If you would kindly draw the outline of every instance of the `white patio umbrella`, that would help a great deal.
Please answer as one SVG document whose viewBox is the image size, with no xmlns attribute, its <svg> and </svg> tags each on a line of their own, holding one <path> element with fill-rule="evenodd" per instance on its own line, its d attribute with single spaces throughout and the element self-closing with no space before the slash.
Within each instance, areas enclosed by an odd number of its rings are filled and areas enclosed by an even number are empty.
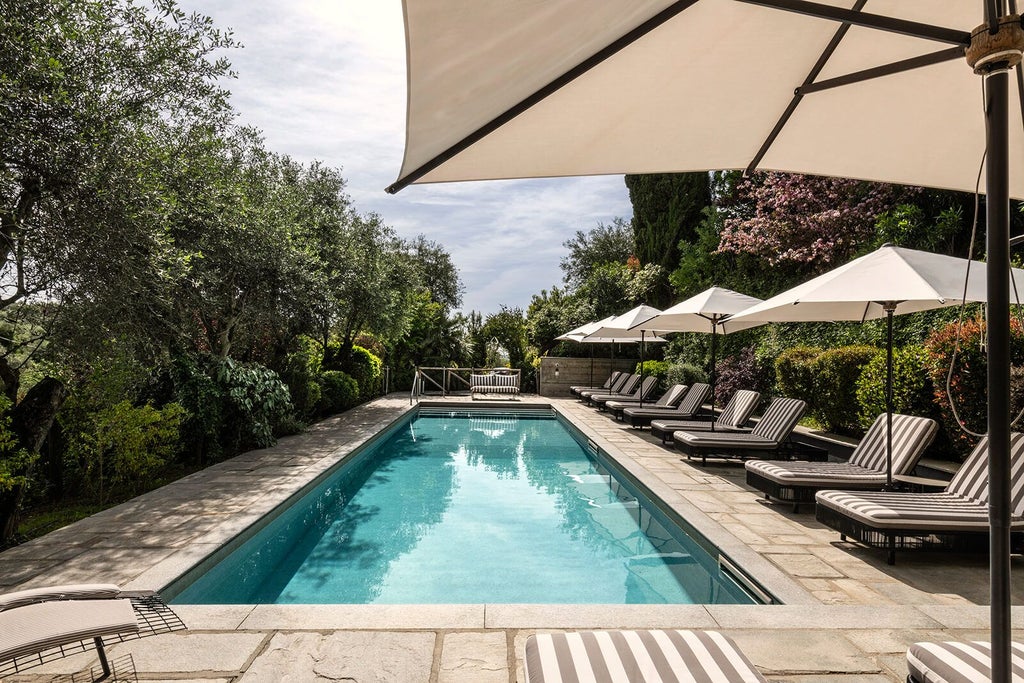
<svg viewBox="0 0 1024 683">
<path fill-rule="evenodd" d="M 603 343 L 595 341 L 589 342 L 586 339 L 587 335 L 615 318 L 615 316 L 609 316 L 603 320 L 588 322 L 555 338 L 557 341 L 574 341 L 578 343 Z M 592 345 L 590 348 L 590 378 L 589 385 L 593 386 L 594 351 Z"/>
<path fill-rule="evenodd" d="M 982 302 L 986 300 L 986 263 L 888 245 L 876 250 L 736 314 L 729 320 L 734 324 L 754 322 L 835 321 L 862 321 L 886 317 L 886 366 L 887 460 L 886 465 L 887 487 L 891 488 L 892 419 L 892 337 L 893 315 L 959 305 L 965 302 Z M 1015 279 L 1024 287 L 1024 271 L 1014 269 Z"/>
<path fill-rule="evenodd" d="M 712 287 L 666 309 L 650 320 L 648 324 L 661 332 L 699 332 L 711 334 L 710 375 L 712 410 L 714 410 L 717 375 L 716 360 L 717 335 L 739 331 L 764 324 L 755 320 L 733 322 L 732 315 L 761 302 L 761 300 L 724 288 Z"/>
<path fill-rule="evenodd" d="M 1010 71 L 1017 67 L 1018 92 L 1023 90 L 1018 66 L 1024 47 L 1024 29 L 1007 1 L 846 0 L 846 6 L 803 0 L 632 0 L 628 3 L 563 0 L 524 3 L 505 0 L 404 0 L 409 65 L 408 122 L 405 159 L 392 193 L 411 183 L 495 178 L 743 169 L 770 169 L 974 191 L 978 166 L 985 152 L 987 247 L 989 308 L 988 376 L 991 527 L 993 678 L 1008 682 L 1010 669 L 1009 315 L 1008 282 L 1009 196 L 1024 197 L 1024 134 L 1019 107 L 1009 107 Z"/>
<path fill-rule="evenodd" d="M 655 308 L 642 304 L 618 316 L 617 316 L 592 332 L 590 336 L 596 338 L 609 337 L 619 339 L 640 339 L 640 369 L 641 385 L 643 381 L 643 366 L 645 351 L 645 343 L 650 342 L 665 342 L 668 341 L 656 335 L 656 330 L 647 324 L 662 312 Z M 643 395 L 640 399 L 640 406 L 643 407 Z"/>
</svg>

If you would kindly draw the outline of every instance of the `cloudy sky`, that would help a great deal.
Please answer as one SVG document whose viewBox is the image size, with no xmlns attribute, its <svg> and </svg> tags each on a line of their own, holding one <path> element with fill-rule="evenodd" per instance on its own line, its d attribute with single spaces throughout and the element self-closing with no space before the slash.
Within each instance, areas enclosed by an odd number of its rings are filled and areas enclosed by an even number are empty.
<svg viewBox="0 0 1024 683">
<path fill-rule="evenodd" d="M 622 176 L 518 181 L 500 181 L 409 187 L 394 196 L 383 191 L 396 178 L 403 156 L 406 94 L 404 34 L 401 0 L 178 0 L 183 9 L 210 15 L 219 28 L 230 28 L 245 47 L 228 53 L 238 77 L 228 84 L 242 123 L 263 129 L 269 149 L 305 161 L 317 159 L 342 169 L 358 211 L 376 213 L 406 238 L 422 234 L 444 245 L 455 261 L 466 287 L 463 309 L 491 313 L 503 305 L 526 307 L 532 294 L 561 282 L 559 261 L 565 253 L 562 243 L 578 230 L 589 230 L 601 222 L 632 215 Z"/>
</svg>

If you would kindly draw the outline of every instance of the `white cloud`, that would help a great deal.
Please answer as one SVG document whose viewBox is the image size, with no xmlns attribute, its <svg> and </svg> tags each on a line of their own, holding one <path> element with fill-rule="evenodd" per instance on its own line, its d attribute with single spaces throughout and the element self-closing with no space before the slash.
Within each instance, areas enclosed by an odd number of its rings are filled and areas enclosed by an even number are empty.
<svg viewBox="0 0 1024 683">
<path fill-rule="evenodd" d="M 405 44 L 400 0 L 337 0 L 333 2 L 273 0 L 181 0 L 182 8 L 210 15 L 220 28 L 231 28 L 245 47 L 228 55 L 240 77 L 228 84 L 242 122 L 263 129 L 269 149 L 306 161 L 317 159 L 342 170 L 358 210 L 378 213 L 403 236 L 422 234 L 444 245 L 459 268 L 466 290 L 463 308 L 495 313 L 501 304 L 526 308 L 531 295 L 560 282 L 559 261 L 565 253 L 562 243 L 578 230 L 587 230 L 631 211 L 624 183 L 620 176 L 413 186 L 392 197 L 383 191 L 395 178 L 402 161 L 405 131 Z"/>
</svg>

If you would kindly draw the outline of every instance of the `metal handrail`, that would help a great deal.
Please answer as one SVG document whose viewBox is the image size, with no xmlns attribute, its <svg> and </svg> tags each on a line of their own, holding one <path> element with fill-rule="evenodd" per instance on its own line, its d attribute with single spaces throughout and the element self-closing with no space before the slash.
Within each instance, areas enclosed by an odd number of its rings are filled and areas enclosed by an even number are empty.
<svg viewBox="0 0 1024 683">
<path fill-rule="evenodd" d="M 468 367 L 417 367 L 414 377 L 411 401 L 422 396 L 427 381 L 441 392 L 442 397 L 446 397 L 451 390 L 452 378 L 456 379 L 468 390 L 471 385 L 470 379 L 458 373 L 474 374 L 488 373 L 498 370 L 521 377 L 522 371 L 518 368 L 490 368 Z M 440 383 L 427 372 L 442 372 Z"/>
</svg>

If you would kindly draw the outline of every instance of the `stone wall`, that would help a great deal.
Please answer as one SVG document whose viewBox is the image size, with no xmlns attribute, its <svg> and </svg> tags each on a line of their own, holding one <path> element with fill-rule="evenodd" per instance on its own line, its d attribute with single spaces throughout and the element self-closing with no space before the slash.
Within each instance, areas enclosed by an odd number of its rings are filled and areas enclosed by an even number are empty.
<svg viewBox="0 0 1024 683">
<path fill-rule="evenodd" d="M 572 396 L 568 388 L 575 385 L 585 385 L 591 383 L 591 362 L 593 362 L 593 383 L 601 385 L 614 370 L 633 372 L 638 360 L 627 358 L 623 359 L 595 358 L 591 361 L 590 357 L 582 358 L 556 357 L 542 357 L 539 372 L 539 394 L 543 396 L 560 397 Z"/>
</svg>

